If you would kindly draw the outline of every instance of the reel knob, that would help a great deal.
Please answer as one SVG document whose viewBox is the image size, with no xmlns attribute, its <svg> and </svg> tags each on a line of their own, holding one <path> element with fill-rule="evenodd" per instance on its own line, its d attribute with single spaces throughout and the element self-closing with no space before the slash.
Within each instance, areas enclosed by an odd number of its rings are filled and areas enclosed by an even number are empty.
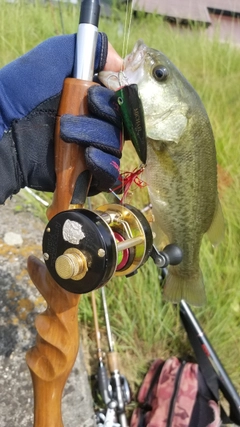
<svg viewBox="0 0 240 427">
<path fill-rule="evenodd" d="M 168 264 L 173 265 L 178 265 L 182 260 L 183 255 L 182 251 L 177 245 L 173 244 L 169 244 L 164 248 L 163 252 L 168 262 Z"/>
<path fill-rule="evenodd" d="M 81 280 L 84 277 L 88 270 L 86 257 L 84 256 L 82 252 L 75 248 L 70 248 L 65 251 L 63 255 L 61 255 L 56 259 L 55 263 L 55 267 L 56 271 L 60 278 L 65 279 Z"/>
</svg>

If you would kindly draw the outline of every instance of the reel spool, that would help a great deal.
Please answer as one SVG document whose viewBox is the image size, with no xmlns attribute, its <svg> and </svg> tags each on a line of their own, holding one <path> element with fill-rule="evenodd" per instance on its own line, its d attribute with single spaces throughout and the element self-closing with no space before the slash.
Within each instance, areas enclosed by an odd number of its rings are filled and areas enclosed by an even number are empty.
<svg viewBox="0 0 240 427">
<path fill-rule="evenodd" d="M 58 214 L 51 219 L 46 227 L 43 237 L 43 256 L 47 267 L 54 280 L 62 287 L 71 292 L 81 294 L 89 292 L 107 283 L 113 275 L 120 276 L 129 276 L 135 273 L 139 267 L 145 263 L 152 251 L 153 238 L 150 226 L 144 215 L 137 209 L 129 205 L 108 204 L 99 207 L 94 211 L 83 209 L 67 210 Z"/>
</svg>

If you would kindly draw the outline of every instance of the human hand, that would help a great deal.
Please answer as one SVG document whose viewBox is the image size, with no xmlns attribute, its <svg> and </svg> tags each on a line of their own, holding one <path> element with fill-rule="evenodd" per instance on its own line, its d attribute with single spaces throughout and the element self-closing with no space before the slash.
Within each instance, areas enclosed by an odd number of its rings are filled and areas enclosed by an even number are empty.
<svg viewBox="0 0 240 427">
<path fill-rule="evenodd" d="M 0 70 L 0 176 L 1 180 L 0 193 L 0 204 L 4 202 L 9 196 L 18 192 L 21 187 L 27 186 L 44 191 L 54 191 L 55 185 L 54 154 L 54 135 L 55 119 L 59 103 L 62 86 L 65 78 L 72 75 L 75 44 L 75 35 L 53 37 L 47 40 L 26 54 L 6 66 Z M 105 182 L 108 188 L 118 176 L 119 159 L 121 155 L 120 138 L 120 119 L 114 123 L 111 118 L 100 116 L 98 124 L 105 118 L 108 124 L 107 128 L 114 139 L 106 137 L 108 141 L 106 150 L 103 136 L 101 147 L 96 148 L 99 152 L 90 147 L 86 150 L 87 162 L 91 168 L 94 178 L 93 182 L 102 182 L 102 177 L 106 168 L 106 177 Z M 121 59 L 110 45 L 108 57 L 107 55 L 108 40 L 105 34 L 99 32 L 95 61 L 95 72 L 112 67 L 112 60 L 117 68 L 121 68 Z M 95 110 L 91 112 L 97 118 L 100 111 L 105 109 L 95 100 Z M 106 89 L 109 96 L 105 95 L 98 101 L 106 103 L 112 94 Z M 112 105 L 108 110 L 115 108 L 113 115 L 118 116 L 118 110 Z M 85 129 L 88 133 L 91 126 L 89 120 Z M 67 140 L 71 141 L 66 129 L 64 133 Z M 94 133 L 93 131 L 91 144 L 94 143 Z"/>
<path fill-rule="evenodd" d="M 117 72 L 121 70 L 123 65 L 123 60 L 118 54 L 113 47 L 109 41 L 108 44 L 108 52 L 105 65 L 103 69 L 105 71 L 110 71 Z"/>
</svg>

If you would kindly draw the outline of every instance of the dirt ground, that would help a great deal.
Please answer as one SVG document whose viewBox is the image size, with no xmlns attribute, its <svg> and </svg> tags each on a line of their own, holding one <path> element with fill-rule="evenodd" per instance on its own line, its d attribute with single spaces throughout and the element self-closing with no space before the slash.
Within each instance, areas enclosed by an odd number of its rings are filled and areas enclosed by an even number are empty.
<svg viewBox="0 0 240 427">
<path fill-rule="evenodd" d="M 46 305 L 44 300 L 31 281 L 26 268 L 28 256 L 32 254 L 42 259 L 42 250 L 41 245 L 43 233 L 45 226 L 43 222 L 34 216 L 31 212 L 21 208 L 24 199 L 20 194 L 7 201 L 5 205 L 0 207 L 0 336 L 0 427 L 33 427 L 33 410 L 34 404 L 31 377 L 25 359 L 26 351 L 34 345 L 36 334 L 34 322 L 37 313 L 44 311 Z M 62 403 L 62 410 L 64 427 L 91 427 L 95 425 L 92 407 L 92 402 L 87 373 L 81 350 L 65 387 Z"/>
</svg>

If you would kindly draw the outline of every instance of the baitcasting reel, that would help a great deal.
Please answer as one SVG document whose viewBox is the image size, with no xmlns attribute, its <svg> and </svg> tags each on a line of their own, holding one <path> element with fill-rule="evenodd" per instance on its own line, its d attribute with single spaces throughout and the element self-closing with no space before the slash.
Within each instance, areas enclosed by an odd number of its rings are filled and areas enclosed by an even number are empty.
<svg viewBox="0 0 240 427">
<path fill-rule="evenodd" d="M 78 209 L 61 212 L 52 218 L 46 227 L 43 238 L 43 256 L 49 272 L 59 285 L 71 292 L 82 294 L 94 290 L 109 281 L 114 274 L 118 276 L 124 275 L 128 276 L 134 273 L 147 259 L 151 252 L 152 246 L 152 232 L 149 224 L 144 215 L 137 209 L 128 205 L 109 204 L 100 207 L 95 211 L 84 209 Z"/>
<path fill-rule="evenodd" d="M 45 230 L 43 238 L 43 256 L 47 267 L 51 275 L 59 285 L 70 292 L 82 294 L 90 292 L 95 289 L 100 287 L 109 281 L 113 275 L 118 276 L 129 276 L 135 273 L 139 267 L 145 263 L 149 256 L 153 258 L 155 263 L 161 267 L 180 262 L 177 255 L 177 262 L 171 261 L 172 255 L 178 248 L 174 245 L 168 245 L 163 252 L 158 252 L 153 245 L 152 230 L 146 218 L 138 209 L 130 205 L 108 204 L 99 207 L 94 211 L 83 209 L 77 209 L 60 212 L 50 220 Z"/>
</svg>

